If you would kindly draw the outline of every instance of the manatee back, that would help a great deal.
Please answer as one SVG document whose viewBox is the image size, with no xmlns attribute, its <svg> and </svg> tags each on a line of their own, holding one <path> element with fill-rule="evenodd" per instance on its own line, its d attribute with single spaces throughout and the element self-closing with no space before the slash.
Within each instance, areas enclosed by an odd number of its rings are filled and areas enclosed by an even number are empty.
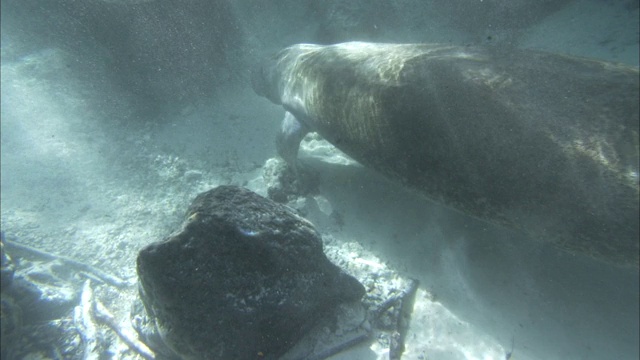
<svg viewBox="0 0 640 360">
<path fill-rule="evenodd" d="M 482 219 L 524 230 L 535 238 L 550 241 L 563 248 L 620 264 L 638 264 L 639 215 L 638 210 L 638 70 L 620 65 L 534 51 L 498 52 L 494 50 L 433 45 L 365 44 L 359 43 L 310 48 L 293 64 L 289 80 L 282 85 L 284 106 L 294 98 L 303 106 L 305 122 L 329 141 L 355 159 L 415 189 L 430 198 Z"/>
</svg>

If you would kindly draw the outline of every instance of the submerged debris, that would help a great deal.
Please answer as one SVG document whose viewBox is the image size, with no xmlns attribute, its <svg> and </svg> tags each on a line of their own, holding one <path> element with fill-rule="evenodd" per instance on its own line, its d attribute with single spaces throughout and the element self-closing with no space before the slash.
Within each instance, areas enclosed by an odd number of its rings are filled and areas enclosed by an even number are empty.
<svg viewBox="0 0 640 360">
<path fill-rule="evenodd" d="M 5 244 L 9 250 L 17 252 L 23 252 L 47 260 L 58 260 L 75 269 L 75 270 L 84 271 L 96 276 L 100 280 L 110 285 L 120 288 L 125 288 L 133 285 L 131 283 L 116 276 L 108 273 L 91 265 L 63 256 L 50 253 L 22 244 L 9 240 L 5 240 Z"/>
<path fill-rule="evenodd" d="M 66 257 L 54 255 L 28 246 L 5 240 L 6 249 L 18 254 L 36 257 L 38 262 L 22 257 L 15 267 L 15 275 L 12 282 L 2 282 L 2 358 L 14 359 L 29 358 L 74 359 L 100 359 L 111 352 L 112 341 L 116 338 L 96 322 L 105 322 L 118 336 L 127 333 L 114 324 L 108 325 L 108 312 L 95 295 L 95 289 L 103 290 L 107 289 L 106 285 L 113 286 L 118 291 L 129 286 L 128 282 L 94 267 Z M 133 350 L 139 353 L 146 359 L 144 351 L 130 345 Z M 92 280 L 96 281 L 99 285 L 92 287 Z"/>
</svg>

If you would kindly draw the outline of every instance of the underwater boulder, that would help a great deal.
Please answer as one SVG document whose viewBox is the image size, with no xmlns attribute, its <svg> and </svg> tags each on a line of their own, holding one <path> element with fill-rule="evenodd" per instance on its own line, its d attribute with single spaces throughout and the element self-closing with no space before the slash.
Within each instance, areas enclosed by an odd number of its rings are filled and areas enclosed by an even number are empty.
<svg viewBox="0 0 640 360">
<path fill-rule="evenodd" d="M 141 300 L 163 343 L 180 357 L 186 359 L 277 359 L 300 340 L 319 319 L 328 315 L 340 303 L 359 300 L 365 293 L 362 285 L 329 261 L 323 252 L 322 239 L 312 224 L 287 207 L 260 196 L 244 188 L 232 186 L 221 186 L 212 190 L 199 194 L 188 209 L 182 229 L 163 241 L 149 245 L 139 252 L 137 260 Z"/>
</svg>

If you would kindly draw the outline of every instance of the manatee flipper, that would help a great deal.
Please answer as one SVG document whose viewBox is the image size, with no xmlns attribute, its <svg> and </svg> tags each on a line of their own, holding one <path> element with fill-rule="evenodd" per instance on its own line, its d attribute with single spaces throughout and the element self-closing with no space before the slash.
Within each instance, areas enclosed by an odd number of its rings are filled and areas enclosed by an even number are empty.
<svg viewBox="0 0 640 360">
<path fill-rule="evenodd" d="M 276 201 L 286 203 L 288 200 L 289 196 L 305 196 L 310 193 L 317 192 L 318 183 L 317 181 L 318 177 L 316 173 L 310 169 L 304 167 L 297 161 L 297 157 L 301 141 L 310 130 L 306 124 L 289 111 L 285 111 L 285 116 L 282 122 L 280 131 L 276 137 L 276 146 L 278 154 L 284 161 L 287 164 L 278 168 L 279 170 L 271 174 L 276 181 L 268 186 L 269 197 Z"/>
<path fill-rule="evenodd" d="M 298 152 L 301 141 L 309 131 L 308 127 L 298 120 L 294 115 L 287 111 L 281 125 L 281 130 L 276 139 L 276 146 L 278 154 L 290 165 L 294 165 L 296 162 Z"/>
</svg>

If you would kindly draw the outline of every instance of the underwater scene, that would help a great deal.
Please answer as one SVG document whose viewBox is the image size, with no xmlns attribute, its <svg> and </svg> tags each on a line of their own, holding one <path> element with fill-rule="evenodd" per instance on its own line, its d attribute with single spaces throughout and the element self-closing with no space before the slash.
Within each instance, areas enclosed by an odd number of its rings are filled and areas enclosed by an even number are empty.
<svg viewBox="0 0 640 360">
<path fill-rule="evenodd" d="M 640 359 L 639 70 L 640 2 L 636 0 L 197 0 L 1 0 L 1 95 L 0 100 L 1 359 L 442 360 Z"/>
</svg>

